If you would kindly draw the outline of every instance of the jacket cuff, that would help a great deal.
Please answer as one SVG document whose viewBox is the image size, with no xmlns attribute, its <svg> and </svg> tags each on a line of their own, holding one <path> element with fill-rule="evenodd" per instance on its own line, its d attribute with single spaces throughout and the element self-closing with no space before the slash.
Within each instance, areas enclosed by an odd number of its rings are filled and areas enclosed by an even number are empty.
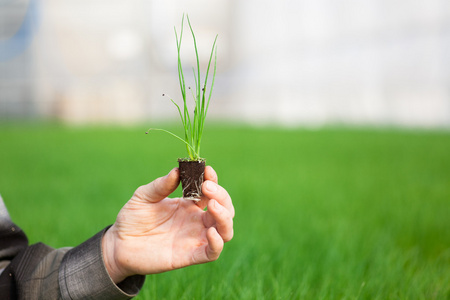
<svg viewBox="0 0 450 300">
<path fill-rule="evenodd" d="M 137 295 L 142 287 L 145 280 L 145 276 L 137 275 L 129 277 L 117 285 L 111 279 L 104 264 L 101 244 L 103 235 L 110 226 L 109 226 L 85 242 L 74 248 L 68 251 L 64 257 L 59 269 L 59 283 L 62 299 L 115 299 L 129 299 Z"/>
</svg>

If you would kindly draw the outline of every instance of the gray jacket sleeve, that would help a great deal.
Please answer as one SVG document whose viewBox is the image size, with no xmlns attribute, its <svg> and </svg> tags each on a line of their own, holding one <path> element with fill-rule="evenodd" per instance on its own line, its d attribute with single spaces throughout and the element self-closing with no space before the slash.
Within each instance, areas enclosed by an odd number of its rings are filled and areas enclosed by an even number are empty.
<svg viewBox="0 0 450 300">
<path fill-rule="evenodd" d="M 0 295 L 5 299 L 129 299 L 136 295 L 144 284 L 145 276 L 132 276 L 117 285 L 112 281 L 103 262 L 101 242 L 103 234 L 109 228 L 106 228 L 82 244 L 74 248 L 68 248 L 54 249 L 41 243 L 29 246 L 25 234 L 10 219 L 1 197 L 0 198 L 0 266 L 5 267 L 0 276 Z"/>
<path fill-rule="evenodd" d="M 101 240 L 107 228 L 82 244 L 70 250 L 65 254 L 60 266 L 58 280 L 62 299 L 128 299 L 136 295 L 140 291 L 146 277 L 138 275 L 129 277 L 116 286 L 108 274 L 103 261 L 102 255 Z"/>
</svg>

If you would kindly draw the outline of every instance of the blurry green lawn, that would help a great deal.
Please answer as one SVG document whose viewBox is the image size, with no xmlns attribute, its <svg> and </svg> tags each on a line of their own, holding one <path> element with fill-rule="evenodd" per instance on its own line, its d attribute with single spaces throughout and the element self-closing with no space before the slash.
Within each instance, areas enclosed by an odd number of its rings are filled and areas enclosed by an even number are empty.
<svg viewBox="0 0 450 300">
<path fill-rule="evenodd" d="M 272 128 L 258 129 L 230 126 L 207 126 L 204 138 L 202 153 L 219 174 L 219 182 L 231 193 L 236 210 L 234 239 L 228 244 L 217 262 L 167 273 L 149 276 L 138 299 L 450 299 L 450 133 L 446 132 L 358 129 L 285 130 Z M 165 174 L 176 165 L 176 159 L 184 154 L 184 145 L 169 136 L 157 131 L 145 136 L 145 128 L 72 128 L 44 125 L 26 126 L 0 125 L 0 191 L 14 220 L 27 232 L 32 243 L 41 241 L 55 247 L 77 245 L 114 221 L 116 214 L 137 187 Z"/>
</svg>

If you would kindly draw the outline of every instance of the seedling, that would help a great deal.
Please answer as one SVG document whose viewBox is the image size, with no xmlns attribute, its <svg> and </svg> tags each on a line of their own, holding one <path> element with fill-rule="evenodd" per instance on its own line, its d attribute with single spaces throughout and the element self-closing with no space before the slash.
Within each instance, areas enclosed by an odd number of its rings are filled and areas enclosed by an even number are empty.
<svg viewBox="0 0 450 300">
<path fill-rule="evenodd" d="M 200 156 L 201 144 L 206 117 L 213 90 L 215 80 L 217 56 L 216 35 L 212 46 L 204 80 L 202 85 L 200 67 L 200 62 L 195 34 L 188 16 L 186 16 L 191 34 L 193 39 L 196 61 L 196 68 L 192 67 L 195 83 L 195 88 L 186 87 L 185 78 L 181 60 L 181 47 L 183 35 L 184 23 L 184 16 L 183 14 L 179 36 L 176 29 L 174 29 L 176 39 L 178 58 L 178 77 L 183 103 L 182 109 L 173 99 L 169 97 L 172 103 L 176 106 L 183 126 L 184 134 L 183 138 L 165 129 L 153 128 L 148 129 L 166 132 L 179 140 L 185 144 L 187 151 L 188 157 L 179 159 L 180 174 L 183 190 L 183 197 L 198 201 L 201 195 L 201 185 L 203 182 L 203 176 L 205 164 L 205 159 Z M 192 114 L 190 114 L 187 103 L 188 94 L 192 95 L 195 106 Z M 214 58 L 214 68 L 213 70 L 211 83 L 208 87 L 208 82 L 213 56 Z"/>
</svg>

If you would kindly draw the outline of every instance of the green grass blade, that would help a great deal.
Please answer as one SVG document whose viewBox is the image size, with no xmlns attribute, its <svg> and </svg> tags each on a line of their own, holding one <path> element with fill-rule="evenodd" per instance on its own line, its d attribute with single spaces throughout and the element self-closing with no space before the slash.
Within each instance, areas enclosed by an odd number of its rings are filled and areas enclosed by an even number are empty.
<svg viewBox="0 0 450 300">
<path fill-rule="evenodd" d="M 183 139 L 177 135 L 167 130 L 158 128 L 149 128 L 148 131 L 161 131 L 169 134 L 181 141 L 193 152 L 194 156 L 198 156 L 198 155 L 194 148 L 187 142 Z M 194 158 L 191 156 L 190 154 L 191 158 Z"/>
<path fill-rule="evenodd" d="M 181 111 L 181 110 L 179 106 L 174 100 L 170 98 L 171 102 L 176 106 L 179 113 L 180 118 L 184 129 L 185 136 L 185 140 L 187 140 L 189 133 L 186 126 L 186 122 L 185 117 L 184 119 Z"/>
<path fill-rule="evenodd" d="M 200 61 L 196 38 L 193 28 L 188 15 L 186 17 L 190 31 L 192 35 L 195 52 L 196 64 L 197 68 L 192 67 L 195 83 L 195 91 L 189 87 L 191 91 L 195 106 L 193 110 L 193 115 L 189 113 L 189 109 L 187 103 L 187 98 L 186 83 L 182 64 L 181 53 L 181 45 L 183 37 L 185 16 L 183 13 L 179 35 L 175 26 L 174 28 L 177 50 L 177 59 L 178 79 L 183 102 L 183 109 L 172 99 L 170 99 L 177 109 L 184 129 L 184 140 L 178 136 L 166 130 L 160 129 L 153 129 L 166 132 L 174 136 L 178 139 L 183 141 L 186 145 L 187 151 L 191 159 L 199 159 L 200 147 L 206 115 L 208 109 L 214 83 L 216 70 L 217 50 L 216 44 L 217 40 L 217 35 L 215 37 L 208 63 L 204 82 L 202 86 L 200 67 Z M 213 78 L 208 98 L 206 98 L 208 80 L 214 49 L 216 54 L 215 58 Z"/>
<path fill-rule="evenodd" d="M 186 97 L 186 92 L 184 76 L 181 63 L 181 45 L 183 33 L 184 23 L 184 15 L 183 13 L 182 22 L 180 33 L 180 38 L 178 39 L 176 28 L 174 28 L 177 46 L 178 62 L 178 71 L 180 87 L 183 99 L 187 98 Z"/>
<path fill-rule="evenodd" d="M 212 48 L 206 74 L 204 87 L 203 92 L 202 111 L 202 122 L 200 128 L 198 143 L 199 145 L 197 148 L 198 153 L 200 150 L 200 145 L 203 133 L 204 125 L 211 98 L 215 80 L 217 65 L 217 48 L 216 43 L 218 36 L 217 34 L 212 47 Z M 206 91 L 207 81 L 209 74 L 210 67 L 213 55 L 214 55 L 214 65 L 213 76 L 209 94 L 207 103 L 206 104 L 206 108 L 203 107 L 203 105 L 205 101 L 205 95 Z"/>
<path fill-rule="evenodd" d="M 205 112 L 205 114 L 207 113 L 209 106 L 215 81 L 217 65 L 217 47 L 216 45 L 215 54 L 214 67 L 212 83 L 210 88 L 210 92 L 209 95 Z"/>
<path fill-rule="evenodd" d="M 197 79 L 198 77 L 197 86 L 197 98 L 200 98 L 200 83 L 201 79 L 200 72 L 200 64 L 197 46 L 196 39 L 193 29 L 190 22 L 189 16 L 187 15 L 188 24 L 192 34 L 194 45 L 195 52 L 196 56 L 197 68 Z"/>
</svg>

